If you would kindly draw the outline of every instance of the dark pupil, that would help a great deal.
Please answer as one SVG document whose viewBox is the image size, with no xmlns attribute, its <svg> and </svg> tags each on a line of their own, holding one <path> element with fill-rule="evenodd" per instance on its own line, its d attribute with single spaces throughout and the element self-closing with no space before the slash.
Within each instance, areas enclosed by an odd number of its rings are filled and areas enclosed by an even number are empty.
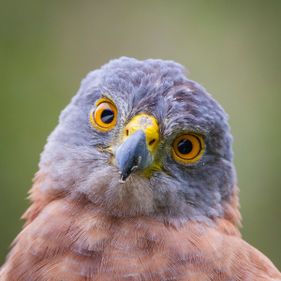
<svg viewBox="0 0 281 281">
<path fill-rule="evenodd" d="M 184 139 L 180 141 L 177 146 L 178 150 L 181 154 L 187 154 L 191 152 L 193 147 L 192 142 L 190 140 Z"/>
<path fill-rule="evenodd" d="M 105 111 L 104 109 L 101 115 L 101 119 L 103 123 L 109 124 L 113 121 L 114 117 L 114 113 L 113 111 L 109 109 L 105 109 Z"/>
</svg>

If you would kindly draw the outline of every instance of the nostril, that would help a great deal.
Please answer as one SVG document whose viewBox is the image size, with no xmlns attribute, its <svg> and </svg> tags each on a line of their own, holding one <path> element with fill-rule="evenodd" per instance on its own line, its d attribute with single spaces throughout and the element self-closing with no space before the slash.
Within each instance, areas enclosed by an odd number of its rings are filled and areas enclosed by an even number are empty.
<svg viewBox="0 0 281 281">
<path fill-rule="evenodd" d="M 151 145 L 155 143 L 156 139 L 152 139 L 149 143 L 149 145 Z"/>
<path fill-rule="evenodd" d="M 130 135 L 129 134 L 129 130 L 127 128 L 125 132 L 126 136 Z"/>
</svg>

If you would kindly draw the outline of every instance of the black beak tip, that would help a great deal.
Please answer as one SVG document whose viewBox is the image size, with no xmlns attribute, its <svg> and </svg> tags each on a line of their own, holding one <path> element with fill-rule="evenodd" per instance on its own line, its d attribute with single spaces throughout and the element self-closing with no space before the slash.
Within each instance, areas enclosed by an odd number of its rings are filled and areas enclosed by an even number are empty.
<svg viewBox="0 0 281 281">
<path fill-rule="evenodd" d="M 138 160 L 138 164 L 132 167 L 130 170 L 126 171 L 119 172 L 120 176 L 120 182 L 123 183 L 124 183 L 131 174 L 133 172 L 138 169 L 138 166 L 141 160 L 141 157 L 139 157 Z"/>
<path fill-rule="evenodd" d="M 125 183 L 127 179 L 129 176 L 129 174 L 127 173 L 119 172 L 120 176 L 119 182 L 121 183 Z"/>
</svg>

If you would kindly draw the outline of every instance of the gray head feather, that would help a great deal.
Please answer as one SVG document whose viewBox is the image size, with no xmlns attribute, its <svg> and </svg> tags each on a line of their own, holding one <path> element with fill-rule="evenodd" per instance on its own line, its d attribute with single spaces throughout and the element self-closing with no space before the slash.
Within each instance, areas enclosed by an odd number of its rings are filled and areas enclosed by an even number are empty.
<svg viewBox="0 0 281 281">
<path fill-rule="evenodd" d="M 89 73 L 83 81 L 77 94 L 62 113 L 57 127 L 49 138 L 41 158 L 40 167 L 48 176 L 48 180 L 41 187 L 50 190 L 60 190 L 71 196 L 83 195 L 95 205 L 101 206 L 104 211 L 114 216 L 127 216 L 146 215 L 153 216 L 166 220 L 174 219 L 185 220 L 206 220 L 223 216 L 223 204 L 231 197 L 235 180 L 235 173 L 232 160 L 231 136 L 227 120 L 227 116 L 221 107 L 206 91 L 203 87 L 186 77 L 184 67 L 172 61 L 154 60 L 139 61 L 135 59 L 123 57 L 112 61 L 105 65 L 100 69 Z M 157 170 L 147 178 L 138 173 L 133 174 L 124 184 L 119 182 L 119 174 L 114 162 L 114 150 L 118 144 L 125 125 L 135 114 L 145 112 L 155 116 L 159 122 L 161 142 L 159 146 L 157 156 L 162 165 L 161 170 Z M 177 163 L 171 155 L 171 145 L 175 137 L 185 132 L 195 132 L 200 134 L 204 137 L 206 148 L 203 156 L 198 163 L 186 165 Z M 95 105 L 95 101 L 104 95 L 113 100 L 118 109 L 118 119 L 116 127 L 108 132 L 100 132 L 91 126 L 89 119 L 89 114 Z M 109 151 L 108 147 L 113 147 L 113 153 Z"/>
</svg>

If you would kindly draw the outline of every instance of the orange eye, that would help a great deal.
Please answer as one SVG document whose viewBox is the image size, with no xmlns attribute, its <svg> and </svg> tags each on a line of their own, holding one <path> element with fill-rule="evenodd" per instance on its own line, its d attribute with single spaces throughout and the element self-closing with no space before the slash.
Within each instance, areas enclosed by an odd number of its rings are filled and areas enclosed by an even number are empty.
<svg viewBox="0 0 281 281">
<path fill-rule="evenodd" d="M 174 159 L 179 162 L 186 163 L 193 163 L 200 159 L 203 153 L 204 149 L 204 142 L 202 137 L 198 135 L 194 134 L 185 134 L 176 138 L 174 142 L 173 143 L 173 149 L 172 151 Z"/>
<path fill-rule="evenodd" d="M 116 124 L 117 120 L 117 109 L 113 102 L 108 99 L 104 98 L 102 98 L 96 102 L 96 108 L 91 112 L 90 116 L 90 120 L 93 126 L 101 131 L 108 131 L 112 129 L 113 129 Z"/>
</svg>

